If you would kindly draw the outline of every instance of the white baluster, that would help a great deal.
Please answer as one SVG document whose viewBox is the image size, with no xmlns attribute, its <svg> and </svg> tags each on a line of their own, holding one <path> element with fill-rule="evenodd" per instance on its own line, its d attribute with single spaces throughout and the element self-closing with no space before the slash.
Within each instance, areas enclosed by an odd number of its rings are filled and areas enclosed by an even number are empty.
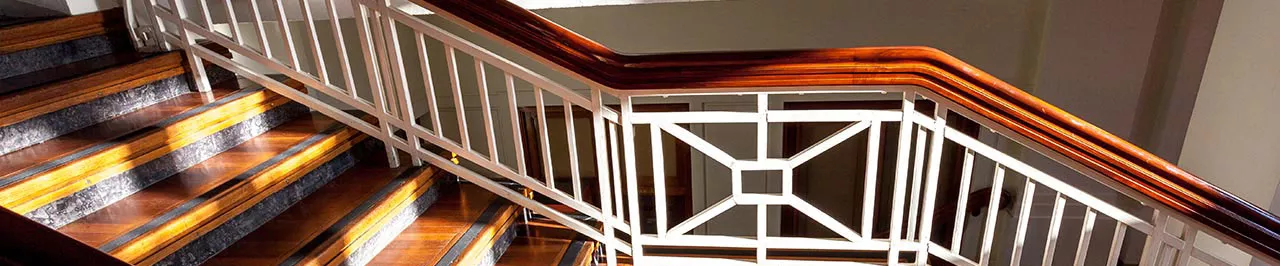
<svg viewBox="0 0 1280 266">
<path fill-rule="evenodd" d="M 1079 239 L 1075 256 L 1075 261 L 1074 265 L 1079 266 L 1084 265 L 1088 250 L 1089 242 L 1091 238 L 1094 224 L 1096 220 L 1097 213 L 1092 210 L 1093 209 L 1086 208 L 1086 212 Z"/>
<path fill-rule="evenodd" d="M 1015 234 L 1013 248 L 1010 263 L 1010 265 L 1020 265 L 1022 259 L 1021 255 L 1025 246 L 1025 241 L 1031 209 L 1033 206 L 1033 201 L 1036 188 L 1036 185 L 1028 176 L 1025 180 L 1025 186 L 1023 190 L 1023 195 L 1020 202 L 1021 206 L 1018 215 L 1017 227 Z"/>
<path fill-rule="evenodd" d="M 986 212 L 986 217 L 983 234 L 983 239 L 981 245 L 981 250 L 979 263 L 984 266 L 990 264 L 991 254 L 991 248 L 994 241 L 995 227 L 997 220 L 998 208 L 1004 181 L 1005 169 L 997 163 L 996 167 Z M 964 209 L 966 205 L 957 205 L 958 212 Z"/>
<path fill-rule="evenodd" d="M 1051 218 L 1051 222 L 1047 236 L 1045 249 L 1043 257 L 1043 265 L 1052 265 L 1060 228 L 1061 228 L 1061 224 L 1065 205 L 1065 198 L 1062 197 L 1061 193 L 1055 193 L 1055 203 Z"/>
<path fill-rule="evenodd" d="M 882 124 L 880 121 L 872 121 L 869 127 L 866 161 L 863 202 L 861 225 L 862 236 L 868 238 L 873 238 L 874 233 L 873 229 L 875 209 L 875 202 L 877 191 L 877 178 L 879 174 L 879 162 L 880 144 Z M 790 193 L 790 187 L 784 188 L 784 193 Z M 784 182 L 789 182 L 791 177 L 786 175 Z"/>
<path fill-rule="evenodd" d="M 581 177 L 577 147 L 577 138 L 576 129 L 574 121 L 574 107 L 571 101 L 563 98 L 563 111 L 566 129 L 566 140 L 568 145 L 568 149 L 572 189 L 575 199 L 580 200 L 582 199 Z"/>
<path fill-rule="evenodd" d="M 911 133 L 914 127 L 911 117 L 915 114 L 914 107 L 915 93 L 906 92 L 903 95 L 902 105 L 903 109 L 897 148 L 898 147 L 895 170 L 894 191 L 892 197 L 892 202 L 890 226 L 890 249 L 887 258 L 889 265 L 898 265 L 898 259 L 902 244 L 902 227 L 904 199 L 907 183 L 909 169 L 906 162 L 910 159 Z"/>
</svg>

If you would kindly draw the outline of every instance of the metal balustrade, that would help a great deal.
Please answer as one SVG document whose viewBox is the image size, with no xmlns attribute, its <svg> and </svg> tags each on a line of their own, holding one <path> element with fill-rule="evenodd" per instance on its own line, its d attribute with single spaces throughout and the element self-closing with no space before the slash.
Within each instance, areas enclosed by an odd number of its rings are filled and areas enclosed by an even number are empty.
<svg viewBox="0 0 1280 266">
<path fill-rule="evenodd" d="M 619 252 L 631 256 L 637 264 L 739 263 L 746 264 L 803 263 L 766 256 L 770 249 L 880 251 L 888 264 L 927 264 L 932 260 L 959 265 L 1093 263 L 1119 264 L 1124 252 L 1140 253 L 1139 265 L 1187 265 L 1194 261 L 1210 265 L 1238 265 L 1238 258 L 1223 258 L 1197 245 L 1228 239 L 1107 178 L 927 90 L 911 87 L 857 86 L 769 87 L 681 90 L 615 90 L 573 75 L 590 90 L 574 90 L 437 27 L 385 0 L 346 0 L 302 1 L 250 0 L 247 5 L 224 1 L 148 0 L 128 5 L 140 36 L 159 39 L 138 41 L 185 50 L 201 90 L 208 90 L 203 61 L 208 61 L 383 141 L 393 165 L 400 151 L 445 170 L 605 244 L 607 264 L 616 265 Z M 865 172 L 850 175 L 864 182 L 862 208 L 851 227 L 793 193 L 795 168 L 858 135 L 868 136 Z M 668 214 L 664 135 L 690 146 L 711 163 L 730 169 L 729 183 L 730 193 L 683 221 L 672 221 Z M 843 128 L 791 157 L 770 154 L 771 123 L 846 123 Z M 1027 150 L 1039 153 L 1142 205 L 1121 206 L 1032 166 L 1010 150 Z M 681 102 L 689 97 L 754 97 L 755 111 L 642 112 L 634 107 L 641 103 Z M 752 156 L 734 155 L 689 129 L 696 126 L 723 123 L 754 125 L 756 143 L 733 143 L 755 147 Z M 790 207 L 840 237 L 824 238 L 768 235 L 769 207 Z M 900 101 L 896 110 L 783 110 L 771 104 L 782 98 L 815 100 L 868 97 Z M 698 234 L 695 229 L 738 205 L 756 208 L 754 235 Z M 648 255 L 646 246 L 755 249 L 755 260 Z M 971 218 L 958 209 L 953 217 L 934 217 L 940 202 L 956 202 L 959 209 L 969 204 L 968 193 L 975 181 L 990 182 L 991 193 L 983 215 Z M 949 145 L 962 149 L 959 197 L 938 198 L 944 146 Z M 780 171 L 781 190 L 775 193 L 743 192 L 744 171 Z M 970 119 L 1017 148 L 999 148 L 947 125 L 950 118 Z M 566 147 L 553 147 L 547 108 L 557 105 L 563 116 Z M 638 171 L 652 169 L 653 210 L 642 210 Z M 577 213 L 566 213 L 501 185 L 499 179 L 512 181 Z M 552 159 L 554 150 L 567 151 L 570 184 L 559 184 Z M 889 228 L 877 228 L 877 202 L 884 194 L 890 199 Z M 520 109 L 533 107 L 537 136 L 523 136 Z M 1004 188 L 1013 189 L 1015 206 L 1006 216 L 997 211 Z M 1078 232 L 1065 230 L 1064 217 L 1077 215 L 1068 206 L 1084 207 Z M 312 91 L 295 91 L 269 76 L 276 73 L 301 82 Z M 979 159 L 992 162 L 991 176 L 976 176 Z M 204 47 L 205 41 L 233 51 L 234 60 Z M 590 128 L 575 126 L 576 111 L 589 114 Z M 896 138 L 896 148 L 881 155 L 881 138 Z M 639 165 L 637 148 L 648 147 L 651 165 Z M 456 154 L 462 162 L 456 164 L 430 150 L 437 148 Z M 1051 210 L 1035 203 L 1038 195 L 1051 195 Z M 655 231 L 640 228 L 646 218 L 655 220 Z M 525 139 L 535 140 L 537 151 L 525 151 Z M 573 219 L 570 214 L 582 214 L 595 220 L 590 222 Z M 1028 242 L 1028 235 L 1043 235 L 1044 242 Z M 939 232 L 939 223 L 951 223 L 951 232 Z M 966 222 L 977 224 L 977 232 L 965 232 Z M 933 109 L 922 113 L 916 105 L 927 102 Z M 891 183 L 892 190 L 877 190 L 879 182 Z M 1050 213 L 1048 217 L 1031 218 L 1038 209 Z M 881 161 L 894 161 L 893 168 L 878 168 Z M 636 134 L 647 134 L 649 143 L 638 142 Z M 591 173 L 597 186 L 583 184 Z M 882 172 L 892 173 L 892 179 L 878 180 Z M 976 246 L 977 254 L 964 254 L 967 247 Z M 887 237 L 876 237 L 878 230 L 889 230 Z M 888 124 L 897 124 L 897 132 L 886 130 Z M 1262 261 L 1273 264 L 1277 261 L 1260 255 Z M 589 137 L 579 138 L 578 131 L 590 132 Z M 530 158 L 542 161 L 534 170 Z M 1141 244 L 1124 241 L 1131 238 L 1142 239 Z M 479 122 L 467 115 L 479 112 Z M 447 80 L 432 74 L 444 71 Z"/>
</svg>

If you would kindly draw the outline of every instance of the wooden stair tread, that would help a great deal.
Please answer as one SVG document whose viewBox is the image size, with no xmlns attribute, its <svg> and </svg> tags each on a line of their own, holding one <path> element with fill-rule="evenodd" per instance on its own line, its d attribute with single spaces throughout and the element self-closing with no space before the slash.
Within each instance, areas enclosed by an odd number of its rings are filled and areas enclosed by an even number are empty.
<svg viewBox="0 0 1280 266">
<path fill-rule="evenodd" d="M 6 36 L 0 39 L 0 54 L 5 54 L 65 41 L 126 30 L 125 19 L 123 10 L 118 8 L 97 12 L 60 18 L 56 18 L 0 27 L 0 36 Z"/>
<path fill-rule="evenodd" d="M 286 123 L 148 187 L 91 214 L 62 227 L 59 231 L 90 245 L 100 246 L 164 214 L 168 211 L 235 177 L 239 174 L 263 162 L 333 125 L 334 121 L 319 117 L 305 117 Z"/>
<path fill-rule="evenodd" d="M 595 250 L 595 244 L 584 236 L 572 230 L 557 224 L 539 223 L 528 223 L 521 225 L 525 230 L 525 234 L 517 237 L 496 264 L 502 266 L 544 266 L 567 265 L 583 266 L 592 264 L 591 258 Z"/>
<path fill-rule="evenodd" d="M 166 118 L 163 126 L 154 125 L 148 130 L 134 132 L 107 142 L 77 158 L 62 158 L 56 161 L 13 173 L 0 179 L 0 205 L 20 213 L 25 213 L 139 165 L 141 165 L 252 117 L 289 102 L 287 98 L 265 90 L 251 89 L 237 92 L 214 103 L 182 113 L 179 117 Z"/>
<path fill-rule="evenodd" d="M 456 246 L 468 250 L 463 253 L 472 253 L 477 248 L 487 248 L 486 243 L 464 243 L 466 233 L 482 216 L 485 211 L 495 204 L 499 204 L 509 207 L 502 210 L 513 216 L 517 208 L 512 204 L 484 189 L 472 184 L 443 184 L 439 200 L 427 212 L 418 217 L 377 255 L 370 261 L 369 265 L 416 264 L 435 264 L 445 258 L 446 254 Z M 503 222 L 495 215 L 490 223 Z"/>
<path fill-rule="evenodd" d="M 208 95 L 194 92 L 181 95 L 89 127 L 19 150 L 0 156 L 0 176 L 6 176 L 41 163 L 59 158 L 99 143 L 109 141 L 134 131 L 144 129 L 172 116 L 215 101 L 235 92 L 233 81 L 230 85 L 215 86 Z"/>
<path fill-rule="evenodd" d="M 407 171 L 418 171 L 405 166 L 390 169 L 385 163 L 372 163 L 367 159 L 348 170 L 304 199 L 296 203 L 285 211 L 204 263 L 206 265 L 278 265 L 318 238 L 328 236 L 338 236 L 337 232 L 325 232 L 346 216 L 356 210 L 367 201 L 379 202 L 383 197 L 373 198 L 384 188 L 390 185 L 396 185 L 395 179 Z M 419 174 L 434 175 L 433 170 Z M 383 160 L 371 160 L 378 162 Z"/>
<path fill-rule="evenodd" d="M 66 80 L 104 70 L 113 67 L 135 63 L 144 59 L 149 55 L 133 52 L 125 52 L 123 53 L 114 53 L 91 58 L 11 77 L 0 79 L 0 94 L 7 94 L 25 89 Z"/>
<path fill-rule="evenodd" d="M 153 82 L 186 73 L 181 52 L 170 52 L 145 58 L 135 62 L 102 70 L 86 75 L 64 80 L 51 84 L 25 89 L 11 93 L 0 95 L 0 106 L 7 107 L 0 111 L 0 126 L 6 126 L 44 114 Z"/>
</svg>

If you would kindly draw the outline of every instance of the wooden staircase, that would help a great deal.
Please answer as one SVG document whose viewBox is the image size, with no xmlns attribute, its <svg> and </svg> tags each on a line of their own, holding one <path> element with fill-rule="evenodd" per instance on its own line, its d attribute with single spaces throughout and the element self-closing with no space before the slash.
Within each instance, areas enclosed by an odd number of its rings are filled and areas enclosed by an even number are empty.
<svg viewBox="0 0 1280 266">
<path fill-rule="evenodd" d="M 133 51 L 125 35 L 121 9 L 91 14 L 23 23 L 0 28 L 0 116 L 0 203 L 7 211 L 0 214 L 0 225 L 10 232 L 22 232 L 26 243 L 43 243 L 44 247 L 0 250 L 0 264 L 47 264 L 56 262 L 184 265 L 367 264 L 503 265 L 593 265 L 595 244 L 574 232 L 542 221 L 526 222 L 525 210 L 476 186 L 459 182 L 433 166 L 387 167 L 381 144 L 357 131 L 217 67 L 206 65 L 214 87 L 208 92 L 197 92 L 190 82 L 185 58 L 178 52 L 152 54 Z M 116 259 L 83 256 L 95 249 Z M 294 89 L 306 90 L 300 83 L 285 80 Z"/>
</svg>

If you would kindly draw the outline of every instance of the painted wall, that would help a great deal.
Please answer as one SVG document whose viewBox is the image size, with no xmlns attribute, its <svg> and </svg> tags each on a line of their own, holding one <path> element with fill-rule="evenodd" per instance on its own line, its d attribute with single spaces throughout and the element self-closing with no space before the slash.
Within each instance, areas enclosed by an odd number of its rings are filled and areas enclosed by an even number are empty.
<svg viewBox="0 0 1280 266">
<path fill-rule="evenodd" d="M 1280 2 L 1263 0 L 1225 0 L 1201 84 L 1201 92 L 1197 98 L 1179 163 L 1181 167 L 1244 199 L 1276 212 L 1280 204 L 1275 197 L 1280 178 L 1280 139 L 1274 134 L 1276 125 L 1272 107 L 1280 100 L 1280 54 L 1273 51 L 1280 40 L 1280 19 L 1275 16 L 1280 10 Z M 1248 262 L 1247 256 L 1236 256 L 1232 262 L 1239 266 Z"/>
</svg>

